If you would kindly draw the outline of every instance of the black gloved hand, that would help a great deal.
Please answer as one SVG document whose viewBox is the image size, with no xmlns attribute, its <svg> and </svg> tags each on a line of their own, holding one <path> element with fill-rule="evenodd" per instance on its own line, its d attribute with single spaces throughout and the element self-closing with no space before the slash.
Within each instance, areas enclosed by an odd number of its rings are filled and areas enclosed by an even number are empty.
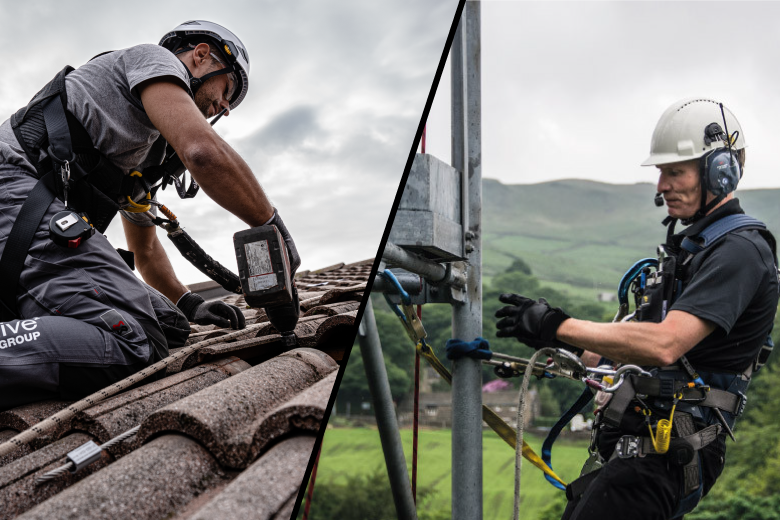
<svg viewBox="0 0 780 520">
<path fill-rule="evenodd" d="M 301 260 L 294 242 L 290 234 L 275 207 L 274 209 L 274 215 L 267 225 L 275 225 L 284 239 L 288 249 L 289 258 L 291 266 L 291 278 L 293 278 L 298 268 L 301 264 Z"/>
<path fill-rule="evenodd" d="M 541 298 L 537 301 L 515 294 L 503 294 L 499 296 L 500 301 L 510 305 L 498 310 L 494 315 L 498 318 L 502 318 L 496 325 L 498 330 L 497 337 L 515 337 L 521 342 L 537 350 L 547 347 L 556 348 L 562 348 L 578 354 L 583 350 L 560 341 L 556 337 L 557 331 L 562 322 L 571 317 L 559 308 L 552 308 L 545 299 Z"/>
<path fill-rule="evenodd" d="M 182 311 L 189 321 L 202 325 L 207 325 L 212 324 L 224 328 L 230 328 L 240 330 L 246 327 L 245 317 L 238 307 L 223 302 L 218 300 L 207 302 L 199 295 L 191 292 L 181 297 L 176 306 Z"/>
</svg>

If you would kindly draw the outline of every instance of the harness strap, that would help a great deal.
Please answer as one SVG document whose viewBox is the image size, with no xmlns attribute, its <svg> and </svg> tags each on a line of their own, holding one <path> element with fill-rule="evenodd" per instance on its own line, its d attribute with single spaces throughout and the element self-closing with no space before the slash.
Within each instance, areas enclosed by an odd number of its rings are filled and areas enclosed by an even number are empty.
<svg viewBox="0 0 780 520">
<path fill-rule="evenodd" d="M 689 495 L 699 490 L 702 483 L 702 478 L 700 464 L 699 450 L 716 439 L 721 430 L 719 425 L 712 425 L 696 433 L 694 422 L 691 415 L 686 413 L 678 414 L 677 420 L 674 426 L 678 436 L 687 439 L 692 439 L 689 442 L 694 450 L 694 454 L 690 462 L 683 467 L 684 489 L 684 495 Z M 714 428 L 715 433 L 714 437 L 709 430 Z M 693 445 L 697 442 L 701 443 L 698 448 Z M 698 439 L 694 437 L 698 435 Z"/>
<path fill-rule="evenodd" d="M 764 223 L 754 218 L 744 214 L 733 214 L 720 219 L 711 224 L 698 235 L 698 243 L 690 238 L 686 236 L 681 243 L 681 247 L 690 253 L 694 255 L 702 251 L 714 242 L 724 235 L 734 231 L 747 228 L 760 229 L 767 229 Z"/>
<path fill-rule="evenodd" d="M 695 452 L 714 441 L 722 430 L 721 424 L 713 424 L 701 430 L 672 440 L 672 447 L 675 443 L 679 444 L 683 441 L 689 444 Z M 637 456 L 656 455 L 660 455 L 653 446 L 651 437 L 641 437 L 639 443 Z M 675 417 L 675 422 L 678 426 L 682 418 L 682 413 L 679 417 Z"/>
<path fill-rule="evenodd" d="M 567 485 L 565 493 L 568 501 L 573 501 L 580 498 L 585 492 L 590 485 L 596 478 L 603 468 L 599 468 L 599 469 L 589 472 L 581 476 Z"/>
<path fill-rule="evenodd" d="M 687 383 L 682 381 L 675 381 L 639 376 L 634 376 L 633 386 L 635 393 L 655 397 L 671 397 L 680 392 L 684 395 L 680 402 L 695 402 L 696 405 L 720 409 L 731 414 L 739 415 L 741 411 L 743 398 L 733 393 L 715 388 L 705 389 L 688 387 Z"/>
<path fill-rule="evenodd" d="M 3 274 L 0 278 L 0 322 L 10 321 L 18 317 L 16 298 L 19 279 L 31 244 L 36 231 L 42 219 L 55 197 L 53 182 L 53 175 L 50 171 L 39 180 L 24 203 L 14 223 L 8 238 L 0 260 L 0 270 Z"/>
<path fill-rule="evenodd" d="M 637 394 L 653 397 L 671 398 L 678 393 L 683 393 L 683 398 L 679 401 L 709 408 L 716 408 L 736 416 L 740 416 L 744 410 L 746 402 L 745 396 L 714 388 L 708 390 L 701 388 L 691 388 L 684 382 L 665 379 L 628 375 L 622 385 L 614 394 L 604 412 L 604 423 L 614 427 L 619 427 L 626 409 Z"/>
<path fill-rule="evenodd" d="M 619 389 L 614 393 L 603 414 L 603 423 L 618 428 L 621 422 L 623 415 L 629 404 L 634 398 L 637 393 L 634 388 L 634 378 L 628 375 L 624 380 Z"/>
</svg>

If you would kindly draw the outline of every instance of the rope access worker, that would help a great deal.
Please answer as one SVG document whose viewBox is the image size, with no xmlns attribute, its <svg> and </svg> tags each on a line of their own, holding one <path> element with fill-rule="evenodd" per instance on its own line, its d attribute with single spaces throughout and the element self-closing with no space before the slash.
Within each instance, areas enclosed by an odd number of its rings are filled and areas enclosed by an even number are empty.
<svg viewBox="0 0 780 520">
<path fill-rule="evenodd" d="M 615 393 L 597 395 L 597 422 L 591 446 L 591 456 L 580 477 L 567 487 L 568 505 L 562 519 L 577 520 L 612 518 L 659 519 L 683 518 L 711 488 L 724 467 L 727 436 L 744 407 L 749 380 L 771 351 L 770 333 L 778 303 L 778 274 L 774 239 L 760 222 L 745 215 L 734 193 L 745 163 L 745 140 L 736 117 L 723 105 L 708 99 L 687 99 L 673 104 L 661 117 L 652 136 L 650 156 L 642 165 L 659 167 L 656 205 L 667 204 L 667 242 L 660 247 L 657 272 L 642 268 L 633 282 L 638 305 L 635 315 L 617 323 L 597 323 L 570 318 L 562 309 L 552 307 L 543 299 L 536 301 L 514 294 L 502 294 L 501 301 L 510 305 L 496 312 L 499 337 L 513 337 L 535 348 L 550 347 L 565 348 L 579 354 L 587 366 L 597 366 L 601 357 L 616 363 L 641 365 L 651 376 L 629 376 Z M 674 226 L 678 220 L 688 227 L 675 235 Z"/>
<path fill-rule="evenodd" d="M 160 169 L 164 159 L 176 152 L 195 180 L 214 201 L 252 227 L 274 223 L 287 243 L 292 272 L 301 264 L 293 240 L 248 165 L 215 132 L 205 119 L 236 108 L 248 94 L 250 65 L 247 49 L 237 36 L 218 24 L 200 20 L 186 22 L 164 36 L 158 45 L 144 44 L 99 55 L 77 69 L 66 67 L 25 106 L 0 125 L 0 376 L 0 410 L 43 399 L 73 400 L 91 394 L 168 356 L 169 348 L 182 347 L 190 332 L 189 322 L 244 329 L 245 320 L 239 308 L 219 301 L 206 302 L 179 282 L 156 234 L 155 182 L 180 183 Z M 127 242 L 144 284 L 102 234 L 116 213 L 120 211 Z M 57 243 L 54 239 L 76 224 L 86 228 L 86 236 Z M 131 212 L 151 204 L 151 212 Z M 67 208 L 73 213 L 52 220 Z"/>
</svg>

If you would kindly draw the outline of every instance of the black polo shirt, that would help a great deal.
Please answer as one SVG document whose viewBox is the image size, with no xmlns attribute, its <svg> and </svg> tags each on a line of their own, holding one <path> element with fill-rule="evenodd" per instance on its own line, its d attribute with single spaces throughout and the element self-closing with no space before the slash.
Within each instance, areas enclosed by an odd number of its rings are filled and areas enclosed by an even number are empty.
<svg viewBox="0 0 780 520">
<path fill-rule="evenodd" d="M 757 230 L 743 230 L 728 234 L 694 256 L 687 273 L 683 291 L 669 310 L 684 311 L 715 324 L 717 328 L 685 355 L 696 370 L 740 372 L 746 369 L 758 354 L 772 325 L 778 303 L 778 276 L 772 250 L 766 239 Z M 673 237 L 675 244 L 679 244 L 685 236 L 696 236 L 712 222 L 732 214 L 743 213 L 738 200 L 734 198 L 703 219 Z"/>
</svg>

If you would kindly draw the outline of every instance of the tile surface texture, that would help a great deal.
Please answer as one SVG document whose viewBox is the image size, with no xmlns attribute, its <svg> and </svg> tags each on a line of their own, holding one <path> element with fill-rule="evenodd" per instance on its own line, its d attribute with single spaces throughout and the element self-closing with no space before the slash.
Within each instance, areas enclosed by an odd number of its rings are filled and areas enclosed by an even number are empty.
<svg viewBox="0 0 780 520">
<path fill-rule="evenodd" d="M 301 303 L 301 318 L 296 329 L 297 349 L 284 348 L 278 331 L 268 323 L 264 309 L 247 309 L 242 296 L 232 294 L 218 298 L 240 307 L 250 325 L 261 325 L 245 335 L 207 346 L 168 369 L 163 379 L 122 392 L 77 414 L 73 419 L 0 460 L 0 518 L 204 519 L 208 518 L 287 519 L 291 513 L 333 388 L 344 351 L 350 349 L 356 330 L 356 316 L 374 260 L 298 273 L 296 280 Z M 68 402 L 46 401 L 0 412 L 0 443 L 66 407 Z M 89 441 L 101 444 L 138 425 L 139 432 L 103 451 L 98 461 L 74 473 L 67 472 L 45 483 L 35 483 L 38 477 L 66 463 L 67 453 Z M 193 324 L 188 345 L 228 335 L 232 331 Z M 214 294 L 218 288 L 215 283 L 197 284 L 196 290 Z"/>
</svg>

